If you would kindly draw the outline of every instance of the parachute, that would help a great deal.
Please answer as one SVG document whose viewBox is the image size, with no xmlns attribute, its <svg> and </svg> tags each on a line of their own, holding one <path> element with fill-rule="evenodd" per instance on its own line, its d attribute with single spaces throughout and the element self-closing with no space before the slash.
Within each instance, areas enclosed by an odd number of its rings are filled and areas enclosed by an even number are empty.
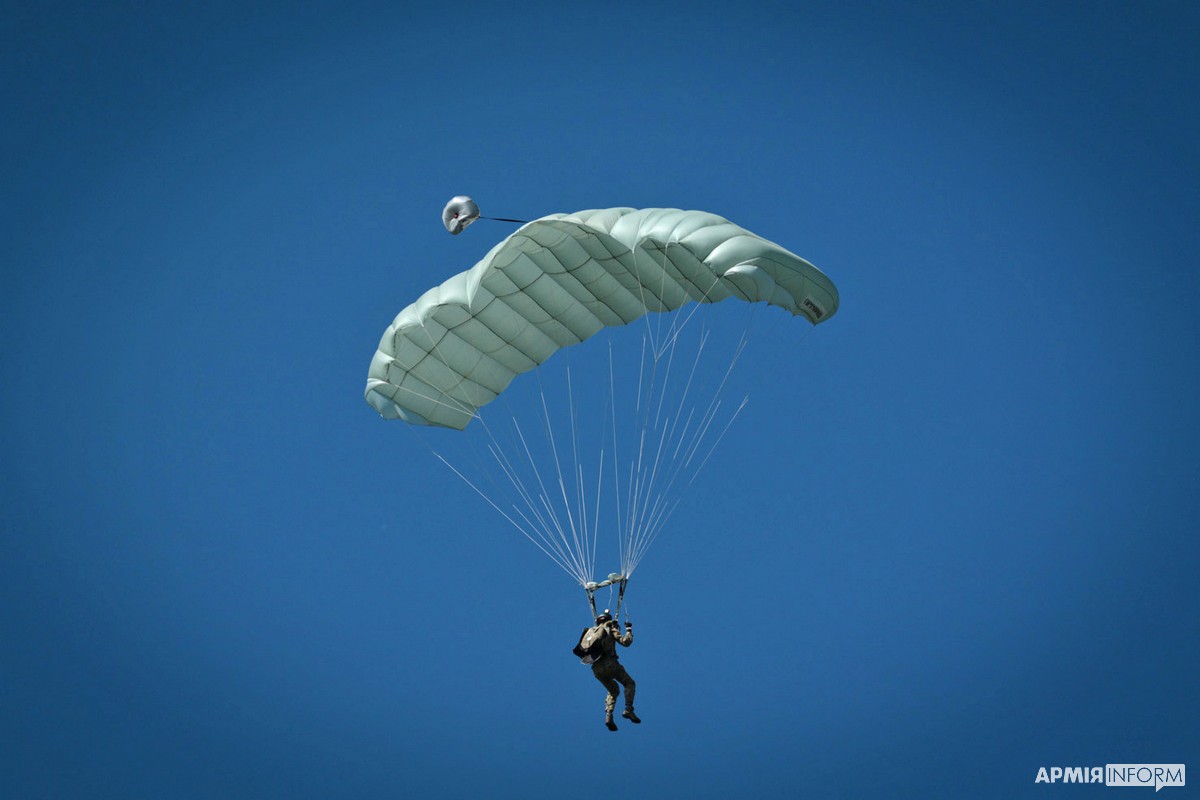
<svg viewBox="0 0 1200 800">
<path fill-rule="evenodd" d="M 607 327 L 625 326 L 650 312 L 674 311 L 690 301 L 713 303 L 733 297 L 780 307 L 817 325 L 836 314 L 839 296 L 832 282 L 811 263 L 713 213 L 667 209 L 612 208 L 551 215 L 528 223 L 493 248 L 477 265 L 431 289 L 402 311 L 385 332 L 370 367 L 365 398 L 384 418 L 462 429 L 518 375 L 539 366 L 561 348 L 580 343 Z"/>
<path fill-rule="evenodd" d="M 539 367 L 561 349 L 581 344 L 607 328 L 625 327 L 650 314 L 734 299 L 777 306 L 815 326 L 838 312 L 839 294 L 830 279 L 808 261 L 716 214 L 667 208 L 609 208 L 550 215 L 528 222 L 493 247 L 476 265 L 431 288 L 399 313 L 383 335 L 369 369 L 364 398 L 383 418 L 463 431 L 522 374 Z M 516 426 L 517 456 L 504 455 L 498 437 L 486 426 L 489 450 L 515 494 L 498 502 L 444 457 L 436 455 L 586 589 L 590 603 L 598 587 L 619 587 L 623 598 L 629 576 L 674 509 L 664 498 L 686 470 L 697 471 L 708 459 L 698 455 L 700 440 L 715 427 L 716 399 L 705 409 L 664 411 L 661 400 L 653 414 L 642 396 L 643 384 L 667 383 L 678 331 L 643 349 L 643 360 L 653 363 L 654 374 L 638 383 L 641 434 L 625 465 L 600 463 L 599 474 L 611 469 L 617 507 L 616 520 L 602 526 L 598 486 L 593 514 L 580 458 L 564 469 L 553 432 L 549 432 L 550 456 L 535 456 L 522 429 Z M 601 527 L 616 527 L 621 567 L 598 584 L 592 579 L 598 534 Z M 442 224 L 455 235 L 481 217 L 472 199 L 459 195 L 445 207 Z M 534 476 L 525 481 L 516 476 L 518 460 L 527 460 Z M 542 469 L 557 472 L 557 480 L 543 480 Z M 611 450 L 617 451 L 615 420 Z M 570 424 L 577 424 L 573 398 Z"/>
</svg>

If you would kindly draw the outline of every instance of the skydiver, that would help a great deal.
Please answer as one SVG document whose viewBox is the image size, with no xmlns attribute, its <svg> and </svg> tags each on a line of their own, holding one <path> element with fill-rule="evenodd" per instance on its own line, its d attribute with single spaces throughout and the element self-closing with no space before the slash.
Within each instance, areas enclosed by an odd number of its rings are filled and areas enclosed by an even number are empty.
<svg viewBox="0 0 1200 800">
<path fill-rule="evenodd" d="M 596 617 L 596 625 L 584 634 L 584 640 L 594 645 L 595 659 L 591 665 L 594 676 L 603 684 L 607 691 L 605 706 L 606 711 L 605 722 L 609 730 L 616 731 L 617 726 L 612 717 L 621 686 L 625 686 L 625 709 L 621 715 L 636 724 L 641 722 L 634 711 L 635 682 L 620 663 L 616 650 L 617 642 L 626 647 L 633 643 L 632 623 L 627 620 L 625 633 L 621 635 L 619 623 L 606 611 Z"/>
</svg>

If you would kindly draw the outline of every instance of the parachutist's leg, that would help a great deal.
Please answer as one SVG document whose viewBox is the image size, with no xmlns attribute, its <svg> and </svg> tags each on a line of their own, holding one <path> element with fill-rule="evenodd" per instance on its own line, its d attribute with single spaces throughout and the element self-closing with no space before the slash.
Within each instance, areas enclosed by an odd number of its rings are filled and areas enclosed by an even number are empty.
<svg viewBox="0 0 1200 800">
<path fill-rule="evenodd" d="M 606 711 L 611 713 L 615 707 L 618 698 L 620 694 L 621 688 L 617 681 L 611 678 L 601 678 L 600 680 L 607 690 L 607 694 L 605 703 Z"/>
<path fill-rule="evenodd" d="M 610 677 L 594 673 L 596 678 L 600 681 L 605 688 L 607 692 L 605 703 L 606 718 L 605 718 L 606 724 L 610 730 L 616 730 L 617 727 L 613 719 L 613 714 L 617 699 L 620 693 L 620 686 L 617 681 Z"/>
<path fill-rule="evenodd" d="M 641 722 L 634 712 L 634 701 L 636 689 L 636 683 L 623 667 L 618 664 L 614 677 L 625 687 L 625 709 L 622 715 L 636 724 Z"/>
</svg>

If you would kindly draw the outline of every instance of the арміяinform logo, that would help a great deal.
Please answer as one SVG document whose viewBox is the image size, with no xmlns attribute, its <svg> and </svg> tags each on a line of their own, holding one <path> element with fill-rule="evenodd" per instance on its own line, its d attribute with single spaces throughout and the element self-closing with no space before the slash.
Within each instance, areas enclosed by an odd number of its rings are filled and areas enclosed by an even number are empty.
<svg viewBox="0 0 1200 800">
<path fill-rule="evenodd" d="M 1109 764 L 1104 767 L 1040 767 L 1035 778 L 1035 783 L 1083 783 L 1102 784 L 1109 786 L 1153 787 L 1156 792 L 1165 787 L 1185 786 L 1185 764 Z"/>
</svg>

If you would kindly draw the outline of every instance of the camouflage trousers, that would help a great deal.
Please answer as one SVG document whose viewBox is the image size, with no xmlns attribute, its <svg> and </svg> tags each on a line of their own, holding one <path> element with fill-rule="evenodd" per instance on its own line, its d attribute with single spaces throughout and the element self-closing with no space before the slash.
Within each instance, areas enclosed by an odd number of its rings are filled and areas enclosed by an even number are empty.
<svg viewBox="0 0 1200 800">
<path fill-rule="evenodd" d="M 607 691 L 605 704 L 607 712 L 613 712 L 622 685 L 625 687 L 625 708 L 632 710 L 634 706 L 634 699 L 636 688 L 636 683 L 629 675 L 621 664 L 616 659 L 607 659 L 592 666 L 593 674 L 604 686 Z"/>
</svg>

